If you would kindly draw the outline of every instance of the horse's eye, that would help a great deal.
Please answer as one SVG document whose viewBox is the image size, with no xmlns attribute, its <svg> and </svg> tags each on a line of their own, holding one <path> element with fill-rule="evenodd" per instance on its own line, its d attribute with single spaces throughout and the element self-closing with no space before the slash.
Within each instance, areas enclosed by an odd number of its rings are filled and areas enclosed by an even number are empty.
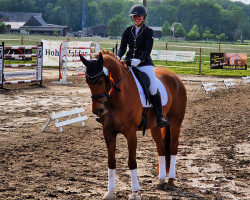
<svg viewBox="0 0 250 200">
<path fill-rule="evenodd" d="M 99 80 L 97 83 L 99 84 L 97 85 L 102 85 L 103 84 L 103 80 Z"/>
</svg>

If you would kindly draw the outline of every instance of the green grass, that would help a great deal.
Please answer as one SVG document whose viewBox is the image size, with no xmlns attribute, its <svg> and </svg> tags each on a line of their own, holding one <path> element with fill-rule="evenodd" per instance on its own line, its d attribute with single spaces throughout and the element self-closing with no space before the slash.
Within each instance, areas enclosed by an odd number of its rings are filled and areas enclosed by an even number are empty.
<svg viewBox="0 0 250 200">
<path fill-rule="evenodd" d="M 239 77 L 244 76 L 250 76 L 250 61 L 248 58 L 248 64 L 249 68 L 248 70 L 210 69 L 210 52 L 217 52 L 232 53 L 247 53 L 248 57 L 250 54 L 250 42 L 246 41 L 245 43 L 222 43 L 199 41 L 200 42 L 179 41 L 155 40 L 153 49 L 164 50 L 166 49 L 166 42 L 167 44 L 167 49 L 174 51 L 195 51 L 196 53 L 195 62 L 191 62 L 185 63 L 186 62 L 155 61 L 155 66 L 165 67 L 177 74 L 191 74 L 195 75 L 202 74 L 200 75 L 219 76 L 228 76 L 232 77 L 237 76 Z M 23 45 L 35 45 L 41 42 L 42 39 L 47 40 L 57 40 L 64 41 L 68 39 L 65 37 L 34 35 L 23 35 Z M 91 38 L 69 38 L 69 41 L 91 41 L 100 43 L 101 49 L 105 49 L 111 51 L 115 44 L 120 42 L 120 40 L 112 39 L 101 38 L 97 39 Z M 0 43 L 5 42 L 5 45 L 14 46 L 21 45 L 21 35 L 16 35 L 0 34 Z M 201 73 L 199 73 L 199 62 L 200 48 L 201 50 L 202 59 L 201 66 Z M 13 61 L 7 61 L 4 63 L 9 64 L 13 63 Z M 17 63 L 25 63 L 22 61 L 14 62 Z M 34 57 L 32 62 L 36 62 L 35 61 Z"/>
</svg>

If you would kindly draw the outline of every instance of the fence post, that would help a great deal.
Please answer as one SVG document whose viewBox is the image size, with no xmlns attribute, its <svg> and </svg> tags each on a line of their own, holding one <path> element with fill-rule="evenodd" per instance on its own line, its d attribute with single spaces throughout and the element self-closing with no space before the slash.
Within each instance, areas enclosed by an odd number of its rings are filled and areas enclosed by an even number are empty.
<svg viewBox="0 0 250 200">
<path fill-rule="evenodd" d="M 221 51 L 221 45 L 219 43 L 219 54 Z"/>
<path fill-rule="evenodd" d="M 199 62 L 199 75 L 201 72 L 201 57 L 202 49 L 200 48 Z"/>
<path fill-rule="evenodd" d="M 21 45 L 23 45 L 23 36 L 21 36 Z"/>
<path fill-rule="evenodd" d="M 166 41 L 166 50 L 168 50 L 168 43 Z"/>
</svg>

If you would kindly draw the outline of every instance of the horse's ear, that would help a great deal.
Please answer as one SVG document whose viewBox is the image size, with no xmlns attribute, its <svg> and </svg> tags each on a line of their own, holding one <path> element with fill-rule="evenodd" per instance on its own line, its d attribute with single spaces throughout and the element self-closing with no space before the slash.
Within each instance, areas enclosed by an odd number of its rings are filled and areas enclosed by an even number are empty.
<svg viewBox="0 0 250 200">
<path fill-rule="evenodd" d="M 86 59 L 79 53 L 80 58 L 82 62 L 85 66 L 88 66 L 89 62 L 87 59 Z"/>
<path fill-rule="evenodd" d="M 98 64 L 101 66 L 103 66 L 103 57 L 101 53 L 99 53 Z"/>
</svg>

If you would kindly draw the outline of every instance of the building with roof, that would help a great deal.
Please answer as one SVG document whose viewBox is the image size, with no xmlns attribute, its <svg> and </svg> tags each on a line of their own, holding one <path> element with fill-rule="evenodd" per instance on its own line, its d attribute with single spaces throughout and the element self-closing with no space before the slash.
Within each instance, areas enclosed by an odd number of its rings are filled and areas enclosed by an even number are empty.
<svg viewBox="0 0 250 200">
<path fill-rule="evenodd" d="M 9 33 L 19 33 L 19 28 L 25 24 L 32 16 L 38 16 L 42 17 L 42 13 L 34 13 L 16 12 L 4 12 L 0 11 L 0 21 L 4 23 L 5 23 L 6 28 L 6 32 Z"/>
<path fill-rule="evenodd" d="M 150 26 L 149 26 L 153 31 L 154 37 L 157 38 L 161 38 L 162 37 L 161 33 L 162 29 L 162 27 Z"/>
<path fill-rule="evenodd" d="M 28 34 L 32 34 L 47 35 L 55 35 L 56 32 L 59 36 L 66 36 L 67 34 L 72 32 L 72 30 L 70 27 L 66 26 L 56 25 L 52 24 L 48 24 L 39 16 L 32 16 L 24 25 L 20 27 L 20 34 L 27 34 L 27 30 L 28 30 Z"/>
<path fill-rule="evenodd" d="M 14 12 L 1 12 L 0 10 L 0 21 L 4 23 L 5 23 L 7 33 L 11 33 L 30 34 L 36 34 L 51 35 L 55 35 L 56 33 L 61 36 L 64 36 L 68 34 L 66 33 L 70 33 L 72 32 L 71 27 L 52 24 L 47 24 L 42 18 L 42 13 L 34 13 Z"/>
</svg>

